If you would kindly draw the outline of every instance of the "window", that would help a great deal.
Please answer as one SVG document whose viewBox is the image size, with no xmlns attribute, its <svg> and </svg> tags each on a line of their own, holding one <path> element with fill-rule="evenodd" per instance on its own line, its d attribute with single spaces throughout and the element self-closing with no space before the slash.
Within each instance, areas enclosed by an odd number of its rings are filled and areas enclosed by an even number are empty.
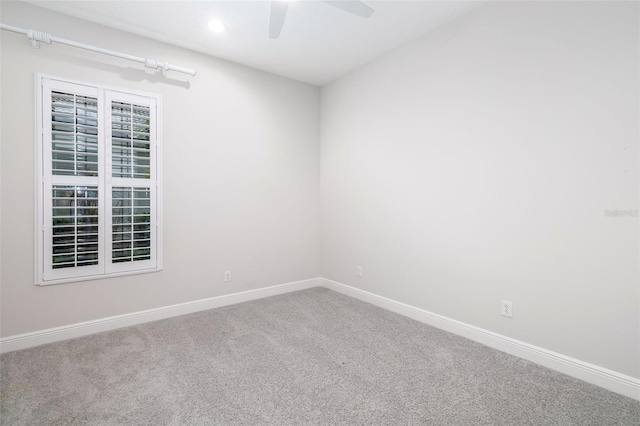
<svg viewBox="0 0 640 426">
<path fill-rule="evenodd" d="M 161 179 L 161 160 L 159 116 L 160 100 L 158 95 L 142 94 L 71 82 L 39 75 L 38 106 L 38 134 L 37 247 L 36 284 L 43 285 L 160 270 L 162 266 Z"/>
</svg>

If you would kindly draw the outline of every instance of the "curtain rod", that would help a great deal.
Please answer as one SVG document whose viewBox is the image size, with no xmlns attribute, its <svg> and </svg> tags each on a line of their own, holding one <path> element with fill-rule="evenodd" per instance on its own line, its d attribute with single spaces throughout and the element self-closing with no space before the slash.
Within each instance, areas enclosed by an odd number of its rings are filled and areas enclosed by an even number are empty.
<svg viewBox="0 0 640 426">
<path fill-rule="evenodd" d="M 157 69 L 159 68 L 165 71 L 171 70 L 180 72 L 195 76 L 196 70 L 170 64 L 166 62 L 160 62 L 154 59 L 144 58 L 105 49 L 53 36 L 46 32 L 30 29 L 25 29 L 0 23 L 0 29 L 14 32 L 25 35 L 29 38 L 33 47 L 38 48 L 39 42 L 49 44 L 53 42 L 67 45 L 87 50 L 112 56 L 144 64 L 147 68 Z"/>
</svg>

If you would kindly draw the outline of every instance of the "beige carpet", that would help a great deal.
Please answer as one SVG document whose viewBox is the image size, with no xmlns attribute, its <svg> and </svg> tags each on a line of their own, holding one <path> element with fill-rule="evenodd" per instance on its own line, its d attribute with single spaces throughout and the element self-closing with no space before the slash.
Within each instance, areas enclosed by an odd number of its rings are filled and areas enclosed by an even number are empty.
<svg viewBox="0 0 640 426">
<path fill-rule="evenodd" d="M 5 354 L 0 357 L 1 380 L 0 411 L 2 425 L 337 425 L 640 425 L 640 403 L 440 330 L 322 288 L 317 288 Z"/>
</svg>

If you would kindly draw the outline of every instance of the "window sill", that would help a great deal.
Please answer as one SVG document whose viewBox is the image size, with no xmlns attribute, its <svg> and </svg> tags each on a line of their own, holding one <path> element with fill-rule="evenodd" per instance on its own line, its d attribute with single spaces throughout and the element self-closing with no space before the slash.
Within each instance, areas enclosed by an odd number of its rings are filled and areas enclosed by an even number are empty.
<svg viewBox="0 0 640 426">
<path fill-rule="evenodd" d="M 76 282 L 82 282 L 100 280 L 110 278 L 144 274 L 158 272 L 163 270 L 162 266 L 150 269 L 144 269 L 133 271 L 116 272 L 107 274 L 95 275 L 82 276 L 76 277 L 42 281 L 37 281 L 34 285 L 41 286 L 45 286 L 69 283 Z"/>
</svg>

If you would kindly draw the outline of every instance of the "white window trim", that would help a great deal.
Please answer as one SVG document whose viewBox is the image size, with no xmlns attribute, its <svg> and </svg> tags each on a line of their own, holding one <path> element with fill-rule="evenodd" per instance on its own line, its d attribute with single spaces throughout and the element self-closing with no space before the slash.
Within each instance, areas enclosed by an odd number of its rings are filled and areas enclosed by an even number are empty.
<svg viewBox="0 0 640 426">
<path fill-rule="evenodd" d="M 36 73 L 35 84 L 36 125 L 35 144 L 35 169 L 37 174 L 35 182 L 35 207 L 34 242 L 36 251 L 34 272 L 36 285 L 43 286 L 73 282 L 85 281 L 148 273 L 161 271 L 163 267 L 163 178 L 162 161 L 163 157 L 162 142 L 162 107 L 161 96 L 157 94 L 90 83 L 38 73 Z M 100 204 L 107 204 L 103 210 L 110 212 L 101 219 L 100 232 L 100 260 L 104 266 L 103 273 L 44 280 L 46 252 L 47 246 L 45 239 L 45 209 L 47 205 L 45 191 L 46 175 L 44 138 L 46 129 L 44 129 L 43 89 L 45 80 L 52 80 L 58 82 L 84 86 L 102 91 L 119 92 L 125 96 L 129 95 L 154 99 L 156 108 L 155 133 L 155 171 L 156 175 L 155 186 L 155 232 L 151 232 L 156 241 L 152 243 L 152 251 L 155 250 L 155 265 L 149 268 L 144 269 L 122 270 L 107 261 L 107 255 L 112 253 L 106 243 L 105 232 L 110 232 L 111 215 L 110 211 L 111 197 L 106 195 L 106 189 L 112 187 L 112 182 L 105 182 L 106 178 L 105 167 L 110 165 L 110 155 L 102 155 L 108 160 L 99 163 L 99 176 L 100 186 L 105 192 L 100 198 Z M 99 149 L 106 150 L 111 148 L 111 141 L 99 141 Z M 99 106 L 104 113 L 105 108 Z"/>
</svg>

